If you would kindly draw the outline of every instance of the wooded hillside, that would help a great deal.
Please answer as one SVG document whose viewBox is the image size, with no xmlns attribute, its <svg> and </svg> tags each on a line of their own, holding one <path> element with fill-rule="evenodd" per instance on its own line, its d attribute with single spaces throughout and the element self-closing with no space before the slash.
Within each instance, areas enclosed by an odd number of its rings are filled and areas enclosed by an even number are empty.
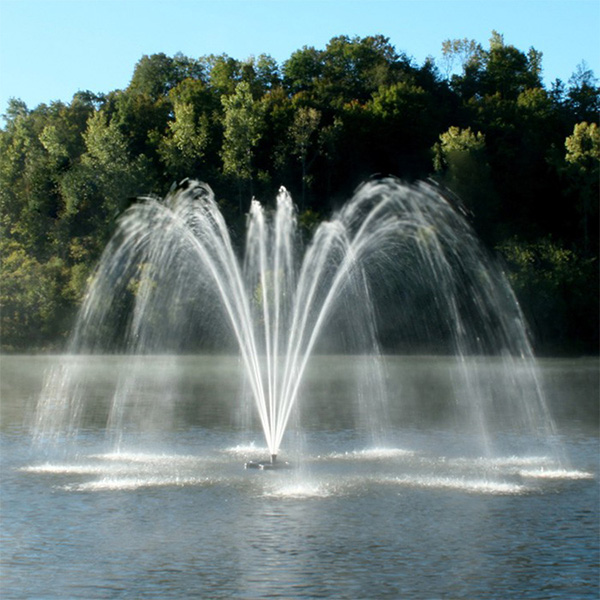
<svg viewBox="0 0 600 600">
<path fill-rule="evenodd" d="M 139 195 L 164 195 L 173 183 L 189 176 L 206 181 L 214 189 L 231 228 L 241 228 L 252 196 L 271 203 L 280 184 L 289 188 L 308 228 L 349 197 L 358 183 L 375 174 L 394 175 L 409 181 L 432 177 L 460 197 L 471 214 L 473 225 L 487 246 L 504 260 L 531 327 L 534 344 L 540 352 L 598 352 L 598 218 L 600 143 L 598 120 L 600 89 L 593 74 L 582 63 L 568 82 L 555 81 L 548 89 L 542 82 L 542 54 L 533 49 L 520 51 L 494 32 L 486 48 L 471 40 L 448 40 L 443 44 L 444 59 L 437 65 L 431 59 L 420 65 L 399 52 L 382 36 L 333 38 L 323 50 L 305 46 L 280 65 L 267 54 L 241 61 L 223 54 L 195 58 L 157 54 L 139 59 L 127 89 L 100 94 L 79 91 L 69 103 L 55 102 L 30 109 L 16 98 L 6 107 L 5 126 L 0 130 L 1 336 L 2 350 L 59 349 L 68 335 L 87 280 L 120 215 Z"/>
</svg>

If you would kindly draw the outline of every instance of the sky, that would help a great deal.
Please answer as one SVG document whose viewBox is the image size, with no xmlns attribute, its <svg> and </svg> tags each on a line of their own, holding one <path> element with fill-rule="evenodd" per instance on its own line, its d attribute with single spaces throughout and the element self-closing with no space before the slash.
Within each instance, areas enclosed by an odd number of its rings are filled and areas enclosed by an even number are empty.
<svg viewBox="0 0 600 600">
<path fill-rule="evenodd" d="M 475 39 L 486 48 L 493 29 L 502 34 L 505 42 L 525 52 L 531 47 L 543 53 L 543 78 L 548 87 L 558 77 L 566 83 L 582 60 L 600 79 L 600 0 L 0 0 L 0 114 L 4 113 L 11 97 L 22 99 L 31 108 L 57 100 L 69 102 L 77 90 L 105 93 L 126 87 L 141 56 L 162 52 L 171 56 L 178 52 L 193 58 L 209 54 L 226 54 L 240 60 L 266 53 L 282 63 L 296 50 L 306 46 L 323 49 L 331 38 L 339 35 L 360 36 L 384 34 L 398 52 L 405 52 L 419 66 L 430 56 L 440 61 L 442 42 L 447 39 Z"/>
</svg>

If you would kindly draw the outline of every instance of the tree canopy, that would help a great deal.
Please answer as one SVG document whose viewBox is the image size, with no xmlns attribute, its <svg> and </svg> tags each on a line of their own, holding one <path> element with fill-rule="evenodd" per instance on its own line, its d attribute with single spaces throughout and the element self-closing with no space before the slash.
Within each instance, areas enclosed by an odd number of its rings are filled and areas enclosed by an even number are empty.
<svg viewBox="0 0 600 600">
<path fill-rule="evenodd" d="M 377 173 L 392 174 L 408 181 L 432 177 L 462 199 L 480 236 L 491 250 L 503 256 L 543 350 L 598 351 L 598 190 L 600 151 L 598 120 L 600 89 L 594 75 L 583 62 L 566 83 L 556 80 L 548 90 L 542 82 L 543 54 L 532 48 L 522 51 L 493 31 L 487 47 L 468 39 L 443 41 L 440 65 L 428 58 L 421 66 L 382 36 L 335 37 L 322 49 L 304 46 L 280 64 L 267 54 L 240 60 L 224 54 L 192 58 L 180 54 L 143 56 L 135 66 L 128 88 L 97 94 L 79 91 L 69 103 L 53 102 L 30 109 L 19 99 L 9 101 L 0 133 L 0 211 L 2 274 L 2 346 L 4 350 L 59 347 L 68 332 L 88 277 L 120 215 L 138 195 L 164 195 L 174 181 L 189 177 L 205 180 L 214 188 L 232 227 L 241 227 L 252 195 L 269 203 L 282 183 L 295 195 L 305 221 L 313 223 L 347 198 L 361 181 Z M 530 281 L 546 282 L 532 288 Z"/>
</svg>

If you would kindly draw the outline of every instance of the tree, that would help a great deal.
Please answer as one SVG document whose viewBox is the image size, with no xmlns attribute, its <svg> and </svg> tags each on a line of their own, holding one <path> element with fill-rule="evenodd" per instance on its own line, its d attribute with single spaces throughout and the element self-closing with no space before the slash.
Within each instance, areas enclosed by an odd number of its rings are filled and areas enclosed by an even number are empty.
<svg viewBox="0 0 600 600">
<path fill-rule="evenodd" d="M 364 162 L 377 158 L 370 166 L 370 172 L 389 172 L 405 177 L 416 177 L 423 176 L 430 171 L 430 149 L 436 138 L 438 131 L 437 114 L 433 104 L 433 96 L 407 76 L 405 80 L 386 86 L 382 86 L 372 95 L 372 99 L 365 104 L 367 122 L 363 124 L 366 138 L 363 142 L 367 155 Z"/>
<path fill-rule="evenodd" d="M 229 95 L 235 92 L 236 86 L 239 82 L 241 77 L 241 62 L 227 55 L 226 53 L 221 55 L 210 55 L 202 59 L 207 75 L 209 87 L 213 89 L 218 96 Z"/>
<path fill-rule="evenodd" d="M 134 154 L 143 154 L 150 159 L 157 159 L 157 148 L 156 133 L 164 131 L 169 117 L 172 111 L 172 106 L 168 96 L 160 96 L 156 99 L 148 93 L 140 91 L 132 91 L 128 89 L 124 91 L 114 91 L 108 95 L 102 109 L 110 121 L 125 137 L 129 151 Z"/>
<path fill-rule="evenodd" d="M 473 133 L 470 128 L 462 129 L 458 127 L 450 127 L 447 131 L 439 136 L 439 142 L 435 144 L 433 149 L 434 157 L 434 167 L 437 172 L 448 171 L 450 175 L 450 179 L 459 180 L 470 173 L 461 173 L 460 163 L 465 159 L 473 158 L 478 155 L 484 155 L 485 151 L 485 137 L 481 132 Z"/>
<path fill-rule="evenodd" d="M 3 238 L 0 242 L 0 251 L 2 283 L 0 287 L 0 321 L 2 334 L 0 347 L 4 351 L 24 350 L 32 347 L 43 347 L 65 335 L 64 322 L 60 303 L 61 275 L 61 263 L 56 258 L 45 264 L 40 263 L 26 248 L 15 240 Z"/>
<path fill-rule="evenodd" d="M 366 102 L 377 89 L 402 80 L 404 76 L 415 71 L 409 59 L 397 53 L 387 37 L 381 35 L 361 37 L 351 37 L 342 35 L 331 39 L 324 50 L 317 50 L 313 47 L 306 47 L 294 53 L 283 65 L 283 78 L 284 84 L 291 94 L 306 92 L 308 100 L 325 114 L 333 109 L 340 109 L 346 104 L 353 101 Z"/>
<path fill-rule="evenodd" d="M 144 55 L 136 65 L 127 91 L 147 95 L 154 101 L 166 95 L 169 91 L 186 78 L 204 80 L 206 76 L 204 65 L 200 61 L 195 61 L 179 53 L 172 58 L 162 53 L 149 55 Z"/>
<path fill-rule="evenodd" d="M 308 155 L 311 143 L 318 126 L 321 119 L 321 112 L 311 107 L 300 107 L 296 112 L 290 130 L 290 137 L 292 141 L 292 152 L 300 160 L 302 169 L 302 194 L 301 207 L 304 208 L 306 197 L 306 187 L 308 183 L 308 169 L 312 161 L 308 161 Z"/>
<path fill-rule="evenodd" d="M 323 52 L 311 47 L 304 46 L 301 50 L 294 51 L 288 60 L 283 63 L 283 82 L 286 89 L 293 95 L 303 92 L 312 92 L 320 78 L 323 76 Z"/>
<path fill-rule="evenodd" d="M 332 39 L 327 45 L 323 54 L 324 72 L 324 82 L 326 86 L 326 97 L 339 104 L 353 100 L 366 101 L 379 87 L 393 83 L 392 72 L 400 58 L 387 38 L 380 35 L 361 38 L 357 37 L 340 36 Z"/>
<path fill-rule="evenodd" d="M 536 344 L 543 350 L 552 352 L 569 350 L 579 352 L 592 351 L 598 345 L 598 268 L 595 260 L 582 258 L 573 251 L 547 237 L 531 242 L 525 242 L 516 238 L 508 239 L 497 247 L 507 264 L 510 280 L 525 313 L 528 323 L 532 326 Z"/>
<path fill-rule="evenodd" d="M 600 170 L 600 132 L 596 123 L 583 122 L 575 125 L 572 135 L 567 137 L 565 141 L 565 171 L 571 187 L 577 199 L 577 210 L 581 216 L 581 223 L 585 253 L 590 253 L 592 241 L 594 245 L 594 253 L 597 254 L 598 248 L 598 209 Z"/>
<path fill-rule="evenodd" d="M 514 46 L 505 44 L 503 36 L 494 30 L 489 41 L 489 50 L 484 50 L 475 42 L 467 40 L 448 40 L 444 43 L 443 50 L 446 60 L 453 60 L 457 55 L 463 63 L 463 74 L 452 77 L 452 85 L 465 99 L 499 94 L 504 99 L 515 99 L 524 89 L 542 87 L 541 74 L 542 54 L 532 48 L 525 54 Z"/>
<path fill-rule="evenodd" d="M 184 177 L 201 175 L 213 181 L 220 175 L 219 152 L 221 148 L 223 106 L 214 89 L 202 81 L 189 78 L 183 81 L 169 92 L 168 100 L 172 110 L 171 114 L 160 132 L 156 129 L 152 135 L 156 136 L 156 144 L 162 165 L 168 166 L 165 183 L 169 184 Z"/>
<path fill-rule="evenodd" d="M 238 191 L 238 197 L 240 212 L 242 211 L 242 182 L 249 182 L 252 194 L 253 153 L 261 137 L 263 126 L 263 114 L 262 105 L 252 97 L 250 86 L 249 82 L 243 81 L 236 86 L 234 94 L 222 97 L 224 112 L 223 122 L 224 126 L 222 154 L 223 172 L 227 175 L 235 176 L 239 182 Z"/>
<path fill-rule="evenodd" d="M 479 234 L 487 241 L 493 240 L 497 218 L 498 204 L 497 197 L 493 188 L 490 176 L 490 169 L 487 159 L 485 137 L 480 131 L 474 132 L 469 128 L 463 129 L 453 126 L 439 136 L 439 141 L 432 147 L 434 169 L 438 180 L 455 193 L 465 204 L 474 219 L 476 228 Z"/>
<path fill-rule="evenodd" d="M 65 216 L 71 219 L 74 227 L 72 233 L 76 235 L 85 235 L 92 229 L 96 229 L 98 234 L 98 243 L 101 247 L 110 233 L 115 220 L 128 204 L 131 197 L 150 192 L 153 186 L 150 164 L 144 155 L 132 156 L 129 151 L 127 141 L 115 121 L 111 121 L 105 111 L 98 111 L 89 119 L 87 129 L 84 135 L 86 150 L 79 163 L 68 172 L 61 180 L 61 190 L 65 205 Z"/>
<path fill-rule="evenodd" d="M 262 54 L 257 58 L 252 56 L 240 64 L 240 80 L 249 82 L 254 97 L 260 97 L 270 90 L 281 84 L 281 79 L 277 62 L 270 55 Z"/>
<path fill-rule="evenodd" d="M 262 134 L 255 153 L 254 161 L 257 171 L 257 180 L 261 187 L 257 190 L 263 198 L 275 196 L 282 183 L 291 188 L 295 181 L 296 164 L 291 153 L 291 140 L 289 134 L 297 106 L 295 100 L 290 98 L 282 86 L 277 86 L 267 91 L 260 99 L 260 111 L 263 116 Z"/>
<path fill-rule="evenodd" d="M 208 118 L 205 113 L 196 118 L 194 107 L 190 102 L 175 102 L 174 111 L 175 119 L 169 123 L 167 134 L 162 138 L 159 149 L 159 153 L 170 172 L 178 180 L 195 174 L 203 157 L 209 138 L 209 127 Z"/>
<path fill-rule="evenodd" d="M 58 171 L 63 171 L 69 168 L 73 162 L 79 158 L 85 149 L 83 134 L 86 128 L 87 121 L 94 111 L 93 105 L 77 94 L 69 106 L 57 102 L 51 106 L 52 111 L 45 120 L 46 124 L 38 137 Z"/>
<path fill-rule="evenodd" d="M 280 86 L 282 82 L 280 69 L 278 64 L 274 58 L 267 54 L 260 54 L 256 60 L 254 66 L 256 75 L 256 79 L 262 91 L 266 92 Z"/>
<path fill-rule="evenodd" d="M 541 87 L 541 54 L 531 48 L 527 55 L 512 45 L 505 45 L 503 37 L 494 31 L 490 43 L 490 49 L 485 56 L 485 70 L 482 83 L 486 94 L 500 93 L 504 98 L 516 98 L 524 89 Z"/>
<path fill-rule="evenodd" d="M 49 235 L 52 231 L 59 210 L 60 202 L 55 185 L 56 163 L 49 155 L 40 138 L 49 122 L 50 109 L 46 105 L 42 105 L 33 111 L 29 111 L 23 103 L 16 101 L 11 103 L 9 110 L 10 119 L 0 137 L 0 217 L 4 236 L 8 235 L 17 240 L 29 251 L 46 258 L 51 251 Z"/>
<path fill-rule="evenodd" d="M 583 61 L 577 67 L 575 71 L 569 80 L 569 87 L 566 101 L 569 109 L 569 113 L 573 114 L 575 118 L 578 122 L 585 121 L 590 122 L 597 121 L 600 110 L 600 87 L 598 87 L 598 80 L 585 61 Z"/>
<path fill-rule="evenodd" d="M 446 78 L 450 78 L 451 73 L 455 71 L 457 61 L 463 74 L 469 64 L 477 65 L 482 61 L 483 55 L 483 49 L 479 43 L 474 40 L 469 40 L 467 37 L 462 39 L 446 40 L 442 43 L 442 62 Z"/>
</svg>

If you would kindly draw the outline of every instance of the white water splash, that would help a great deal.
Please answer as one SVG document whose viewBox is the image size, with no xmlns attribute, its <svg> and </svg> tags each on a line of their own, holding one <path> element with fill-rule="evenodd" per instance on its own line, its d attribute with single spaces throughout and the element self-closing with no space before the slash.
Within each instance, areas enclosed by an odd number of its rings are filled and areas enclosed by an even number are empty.
<svg viewBox="0 0 600 600">
<path fill-rule="evenodd" d="M 263 495 L 267 497 L 303 499 L 306 498 L 325 498 L 330 496 L 336 494 L 336 490 L 329 484 L 323 482 L 297 481 L 298 482 L 284 484 L 273 487 L 266 490 Z"/>
<path fill-rule="evenodd" d="M 388 481 L 402 486 L 444 490 L 453 490 L 477 494 L 504 495 L 517 495 L 526 493 L 531 490 L 527 486 L 520 484 L 502 481 L 496 481 L 484 478 L 478 479 L 474 479 L 458 477 L 436 476 L 401 476 Z"/>
<path fill-rule="evenodd" d="M 399 448 L 367 448 L 369 449 L 347 451 L 343 452 L 335 452 L 321 456 L 318 458 L 337 460 L 350 460 L 354 461 L 367 460 L 378 460 L 400 458 L 414 456 L 415 451 Z"/>
<path fill-rule="evenodd" d="M 131 491 L 143 488 L 162 487 L 178 487 L 214 484 L 216 480 L 206 477 L 153 476 L 137 476 L 133 477 L 104 477 L 98 480 L 61 486 L 63 490 L 78 492 Z"/>
<path fill-rule="evenodd" d="M 525 478 L 558 480 L 562 479 L 567 480 L 592 479 L 594 478 L 593 473 L 585 471 L 564 469 L 562 468 L 542 468 L 536 469 L 521 469 L 518 474 Z"/>
</svg>

